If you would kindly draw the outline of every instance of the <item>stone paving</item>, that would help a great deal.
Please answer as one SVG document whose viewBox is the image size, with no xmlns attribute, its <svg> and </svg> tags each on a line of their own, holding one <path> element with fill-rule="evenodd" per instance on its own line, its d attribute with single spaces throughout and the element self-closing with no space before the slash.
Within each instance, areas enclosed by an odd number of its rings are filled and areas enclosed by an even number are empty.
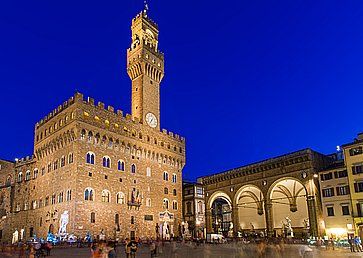
<svg viewBox="0 0 363 258">
<path fill-rule="evenodd" d="M 210 245 L 192 246 L 187 244 L 174 247 L 175 251 L 172 251 L 173 248 L 171 244 L 166 243 L 162 249 L 162 253 L 158 254 L 157 258 L 251 258 L 255 257 L 272 258 L 297 258 L 301 257 L 306 258 L 316 258 L 320 257 L 324 258 L 363 257 L 363 253 L 352 253 L 345 249 L 330 250 L 320 249 L 313 247 L 311 252 L 306 252 L 302 257 L 301 252 L 305 247 L 301 245 L 286 245 L 284 251 L 280 254 L 272 247 L 267 248 L 266 252 L 263 256 L 259 256 L 256 250 L 256 246 L 252 245 L 237 246 L 232 244 Z M 91 253 L 89 248 L 53 248 L 50 258 L 70 258 L 91 257 Z M 137 258 L 143 258 L 150 257 L 149 249 L 148 246 L 141 246 L 136 255 Z M 123 247 L 117 247 L 117 258 L 122 258 L 126 257 Z M 0 257 L 19 257 L 18 255 L 6 256 L 0 252 Z"/>
</svg>

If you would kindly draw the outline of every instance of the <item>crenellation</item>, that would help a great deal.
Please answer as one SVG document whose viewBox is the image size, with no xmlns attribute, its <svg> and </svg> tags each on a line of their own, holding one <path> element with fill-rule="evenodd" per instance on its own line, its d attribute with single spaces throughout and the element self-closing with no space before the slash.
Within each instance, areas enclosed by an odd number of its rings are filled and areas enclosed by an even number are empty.
<svg viewBox="0 0 363 258">
<path fill-rule="evenodd" d="M 97 106 L 101 109 L 105 109 L 105 104 L 103 102 L 99 101 Z"/>
<path fill-rule="evenodd" d="M 84 99 L 84 97 L 82 93 L 76 92 L 74 96 L 75 102 L 82 102 Z"/>
<path fill-rule="evenodd" d="M 87 97 L 87 103 L 93 106 L 94 106 L 94 102 L 95 103 L 93 98 L 89 97 Z"/>
<path fill-rule="evenodd" d="M 123 111 L 121 110 L 117 110 L 117 113 L 116 113 L 119 118 L 121 119 L 125 118 L 123 116 Z"/>
<path fill-rule="evenodd" d="M 107 108 L 108 111 L 114 113 L 115 111 L 114 107 L 109 105 Z"/>
</svg>

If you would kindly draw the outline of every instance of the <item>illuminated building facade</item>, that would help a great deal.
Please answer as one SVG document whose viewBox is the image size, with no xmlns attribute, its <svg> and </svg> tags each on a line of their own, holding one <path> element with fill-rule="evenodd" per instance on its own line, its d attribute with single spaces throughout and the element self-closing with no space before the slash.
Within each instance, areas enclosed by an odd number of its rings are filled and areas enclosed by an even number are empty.
<svg viewBox="0 0 363 258">
<path fill-rule="evenodd" d="M 363 133 L 360 133 L 355 140 L 342 146 L 344 154 L 345 160 L 345 164 L 347 171 L 350 190 L 351 199 L 352 207 L 352 214 L 354 221 L 354 228 L 356 233 L 363 239 Z"/>
<path fill-rule="evenodd" d="M 14 242 L 34 236 L 45 238 L 49 231 L 54 234 L 62 233 L 61 225 L 66 225 L 66 233 L 84 237 L 88 232 L 96 237 L 104 234 L 106 238 L 145 237 L 153 237 L 168 238 L 179 233 L 178 229 L 182 220 L 182 170 L 185 164 L 185 138 L 160 128 L 160 84 L 164 74 L 164 55 L 158 49 L 158 26 L 149 18 L 146 9 L 132 20 L 132 45 L 127 51 L 127 72 L 132 82 L 132 115 L 126 114 L 103 103 L 77 93 L 55 109 L 35 125 L 34 155 L 12 162 L 1 161 L 0 179 L 1 193 L 0 214 L 4 215 L 0 222 L 1 241 L 10 241 Z"/>
<path fill-rule="evenodd" d="M 354 235 L 351 199 L 348 174 L 344 161 L 343 153 L 340 151 L 330 156 L 334 159 L 334 162 L 325 169 L 319 173 L 319 179 L 321 194 L 324 220 L 326 236 L 329 237 L 344 239 L 349 235 Z"/>
</svg>

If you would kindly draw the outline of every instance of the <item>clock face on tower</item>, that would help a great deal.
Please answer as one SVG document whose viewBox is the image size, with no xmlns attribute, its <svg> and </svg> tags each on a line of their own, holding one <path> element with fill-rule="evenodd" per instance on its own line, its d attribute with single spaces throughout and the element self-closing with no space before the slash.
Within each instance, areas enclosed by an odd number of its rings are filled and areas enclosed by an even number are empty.
<svg viewBox="0 0 363 258">
<path fill-rule="evenodd" d="M 155 128 L 157 126 L 158 122 L 156 116 L 152 113 L 147 113 L 146 116 L 146 121 L 149 126 L 153 128 Z"/>
</svg>

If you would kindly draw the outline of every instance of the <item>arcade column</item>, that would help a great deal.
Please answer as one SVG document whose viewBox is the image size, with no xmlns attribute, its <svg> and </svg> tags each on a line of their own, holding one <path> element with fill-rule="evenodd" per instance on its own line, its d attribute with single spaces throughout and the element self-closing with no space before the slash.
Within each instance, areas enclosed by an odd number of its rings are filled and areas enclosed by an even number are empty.
<svg viewBox="0 0 363 258">
<path fill-rule="evenodd" d="M 269 202 L 265 202 L 265 216 L 266 222 L 267 236 L 270 237 L 274 236 L 274 229 L 273 216 L 273 212 L 271 200 L 267 201 Z"/>
</svg>

